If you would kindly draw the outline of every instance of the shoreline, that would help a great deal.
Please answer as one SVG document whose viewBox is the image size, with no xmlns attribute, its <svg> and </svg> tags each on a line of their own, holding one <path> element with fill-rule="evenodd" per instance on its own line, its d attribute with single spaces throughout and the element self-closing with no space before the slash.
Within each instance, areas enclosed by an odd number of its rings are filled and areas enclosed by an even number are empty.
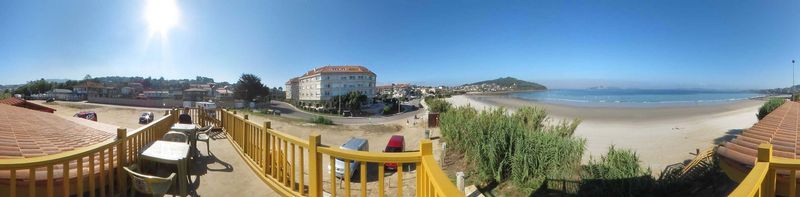
<svg viewBox="0 0 800 197">
<path fill-rule="evenodd" d="M 755 115 L 760 107 L 765 101 L 761 99 L 752 99 L 708 105 L 681 107 L 627 108 L 619 107 L 583 107 L 569 106 L 538 102 L 502 96 L 495 96 L 457 95 L 445 100 L 456 106 L 470 105 L 480 110 L 501 107 L 507 108 L 511 111 L 526 106 L 543 107 L 548 113 L 550 122 L 575 118 L 580 119 L 581 123 L 576 130 L 574 136 L 586 139 L 586 151 L 583 156 L 582 163 L 587 163 L 592 158 L 596 159 L 605 154 L 610 146 L 634 150 L 640 158 L 642 166 L 652 168 L 653 172 L 659 174 L 666 166 L 694 158 L 690 153 L 694 153 L 697 149 L 702 150 L 713 147 L 720 143 L 728 140 L 734 135 L 751 126 L 758 121 Z"/>
<path fill-rule="evenodd" d="M 688 116 L 694 116 L 724 112 L 763 104 L 765 100 L 758 98 L 715 103 L 703 103 L 695 105 L 662 105 L 654 104 L 650 106 L 637 106 L 633 107 L 613 106 L 577 106 L 536 101 L 527 100 L 507 95 L 503 96 L 497 95 L 459 95 L 446 99 L 455 106 L 462 106 L 468 104 L 480 110 L 485 108 L 490 109 L 502 107 L 512 111 L 522 107 L 530 106 L 544 108 L 551 117 L 572 118 L 578 118 L 584 120 L 612 120 L 627 119 L 641 121 L 669 118 L 684 118 Z M 757 111 L 753 111 L 754 118 Z"/>
</svg>

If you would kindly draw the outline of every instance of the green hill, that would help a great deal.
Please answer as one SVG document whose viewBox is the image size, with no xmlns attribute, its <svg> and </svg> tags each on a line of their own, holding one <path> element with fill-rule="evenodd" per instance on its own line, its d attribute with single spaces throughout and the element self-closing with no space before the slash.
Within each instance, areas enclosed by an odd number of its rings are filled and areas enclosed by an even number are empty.
<svg viewBox="0 0 800 197">
<path fill-rule="evenodd" d="M 515 91 L 538 90 L 546 90 L 547 87 L 537 83 L 520 80 L 512 77 L 507 77 L 503 78 L 500 78 L 492 80 L 488 80 L 464 85 L 464 86 L 479 85 L 490 84 L 494 84 L 503 87 L 508 87 Z"/>
</svg>

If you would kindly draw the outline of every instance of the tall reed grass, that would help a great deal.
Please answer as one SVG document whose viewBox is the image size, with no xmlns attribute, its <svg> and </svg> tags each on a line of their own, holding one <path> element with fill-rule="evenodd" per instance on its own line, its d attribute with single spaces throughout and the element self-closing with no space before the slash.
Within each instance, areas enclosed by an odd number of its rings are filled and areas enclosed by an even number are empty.
<svg viewBox="0 0 800 197">
<path fill-rule="evenodd" d="M 549 119 L 546 112 L 542 108 L 527 107 L 519 109 L 513 114 L 502 108 L 486 110 L 479 112 L 470 106 L 463 106 L 450 109 L 440 116 L 440 126 L 443 139 L 449 143 L 449 147 L 465 153 L 467 159 L 473 169 L 473 174 L 480 180 L 486 182 L 495 181 L 500 182 L 511 180 L 519 187 L 526 188 L 538 188 L 545 178 L 565 178 L 577 170 L 585 148 L 586 143 L 584 139 L 571 136 L 580 121 L 561 121 L 556 124 L 549 125 Z"/>
</svg>

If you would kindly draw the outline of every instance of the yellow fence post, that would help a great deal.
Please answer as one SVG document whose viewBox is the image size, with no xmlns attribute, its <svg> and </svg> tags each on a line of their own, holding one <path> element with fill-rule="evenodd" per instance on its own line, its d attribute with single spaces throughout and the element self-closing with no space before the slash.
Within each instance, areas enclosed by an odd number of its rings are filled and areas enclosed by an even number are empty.
<svg viewBox="0 0 800 197">
<path fill-rule="evenodd" d="M 762 196 L 774 196 L 775 190 L 776 172 L 773 168 L 769 168 L 761 189 Z M 770 163 L 772 155 L 773 152 L 772 145 L 767 143 L 763 143 L 758 146 L 757 158 L 757 162 L 765 162 Z"/>
<path fill-rule="evenodd" d="M 270 166 L 271 168 L 271 162 L 272 162 L 269 156 L 270 154 L 270 137 L 271 135 L 268 130 L 271 129 L 271 122 L 267 121 L 266 120 L 263 124 L 264 133 L 263 134 L 263 141 L 264 141 L 262 153 L 261 152 L 264 161 L 263 166 L 264 175 L 267 176 L 271 173 Z"/>
<path fill-rule="evenodd" d="M 424 168 L 422 162 L 418 162 L 416 168 L 417 172 L 417 178 L 416 176 L 417 181 L 416 196 L 427 196 L 427 193 L 424 192 L 423 188 L 425 188 L 428 183 L 429 180 L 425 178 L 425 173 Z M 426 156 L 432 156 L 433 152 L 432 151 L 432 142 L 428 139 L 424 139 L 420 141 L 420 157 L 423 158 Z M 421 181 L 421 180 L 425 180 L 426 181 Z"/>
<path fill-rule="evenodd" d="M 247 155 L 251 155 L 252 157 L 252 151 L 250 147 L 251 143 L 247 143 L 250 139 L 250 131 L 248 130 L 249 124 L 247 124 L 247 120 L 249 120 L 249 118 L 248 114 L 244 114 L 243 117 L 244 120 L 242 126 L 243 137 L 241 139 L 240 145 L 241 147 Z"/>
<path fill-rule="evenodd" d="M 309 194 L 310 197 L 322 197 L 322 155 L 318 151 L 318 147 L 320 144 L 321 139 L 320 135 L 316 133 L 312 133 L 309 137 L 308 157 L 309 157 Z"/>
<path fill-rule="evenodd" d="M 126 182 L 127 176 L 126 178 L 126 173 L 123 168 L 123 167 L 127 165 L 127 132 L 125 128 L 117 128 L 117 141 L 119 142 L 117 145 L 117 174 L 119 190 L 121 196 L 126 196 Z"/>
</svg>

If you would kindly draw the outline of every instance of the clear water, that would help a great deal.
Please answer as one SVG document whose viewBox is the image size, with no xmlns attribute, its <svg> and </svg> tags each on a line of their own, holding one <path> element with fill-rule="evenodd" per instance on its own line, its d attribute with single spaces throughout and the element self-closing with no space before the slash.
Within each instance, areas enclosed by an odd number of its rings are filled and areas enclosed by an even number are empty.
<svg viewBox="0 0 800 197">
<path fill-rule="evenodd" d="M 558 89 L 554 90 L 531 92 L 520 92 L 511 94 L 511 96 L 521 99 L 560 104 L 587 106 L 672 106 L 687 106 L 722 103 L 726 103 L 758 97 L 765 96 L 761 94 L 739 91 L 688 90 L 655 90 L 633 89 Z"/>
</svg>

